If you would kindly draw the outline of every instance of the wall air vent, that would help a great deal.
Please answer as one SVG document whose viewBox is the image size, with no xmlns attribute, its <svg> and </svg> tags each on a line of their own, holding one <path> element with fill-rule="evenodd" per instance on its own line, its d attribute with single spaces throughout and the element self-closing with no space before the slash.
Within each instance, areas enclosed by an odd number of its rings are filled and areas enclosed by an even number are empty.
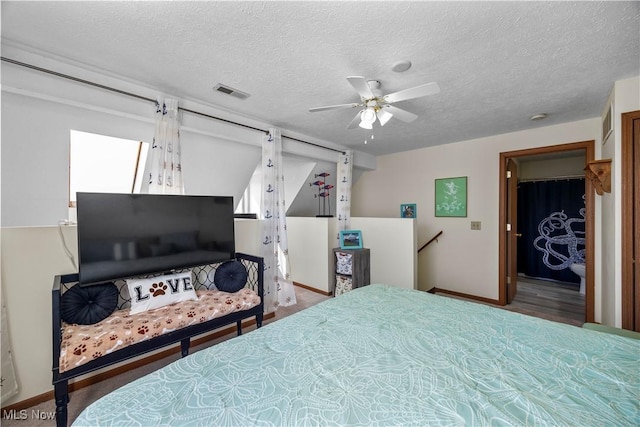
<svg viewBox="0 0 640 427">
<path fill-rule="evenodd" d="M 240 99 L 244 99 L 249 98 L 250 94 L 237 90 L 226 85 L 225 85 L 218 83 L 213 89 L 218 92 L 235 97 Z"/>
</svg>

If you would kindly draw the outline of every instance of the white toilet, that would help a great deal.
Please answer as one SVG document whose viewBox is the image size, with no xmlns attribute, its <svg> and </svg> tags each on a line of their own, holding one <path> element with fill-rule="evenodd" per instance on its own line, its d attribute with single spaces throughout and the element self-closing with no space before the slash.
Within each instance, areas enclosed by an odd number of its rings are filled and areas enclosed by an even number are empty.
<svg viewBox="0 0 640 427">
<path fill-rule="evenodd" d="M 580 291 L 579 289 L 580 294 L 584 295 L 585 293 L 585 275 L 586 269 L 585 264 L 581 263 L 575 263 L 570 266 L 571 271 L 578 275 L 580 278 Z"/>
</svg>

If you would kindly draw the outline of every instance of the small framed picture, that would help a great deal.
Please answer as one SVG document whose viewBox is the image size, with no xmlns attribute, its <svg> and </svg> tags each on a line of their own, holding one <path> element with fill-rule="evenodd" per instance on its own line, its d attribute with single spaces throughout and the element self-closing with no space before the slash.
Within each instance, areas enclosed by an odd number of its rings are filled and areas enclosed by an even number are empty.
<svg viewBox="0 0 640 427">
<path fill-rule="evenodd" d="M 401 218 L 416 218 L 417 216 L 417 208 L 416 204 L 401 204 L 400 211 Z"/>
<path fill-rule="evenodd" d="M 340 249 L 362 249 L 362 234 L 360 230 L 344 230 L 340 232 Z"/>
</svg>

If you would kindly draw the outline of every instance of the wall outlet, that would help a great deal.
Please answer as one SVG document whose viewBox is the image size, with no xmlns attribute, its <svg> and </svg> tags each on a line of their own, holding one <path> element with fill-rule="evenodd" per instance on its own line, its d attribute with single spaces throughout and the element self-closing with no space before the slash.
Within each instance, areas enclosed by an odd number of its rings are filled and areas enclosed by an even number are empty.
<svg viewBox="0 0 640 427">
<path fill-rule="evenodd" d="M 479 221 L 471 221 L 471 230 L 481 230 L 481 222 Z"/>
</svg>

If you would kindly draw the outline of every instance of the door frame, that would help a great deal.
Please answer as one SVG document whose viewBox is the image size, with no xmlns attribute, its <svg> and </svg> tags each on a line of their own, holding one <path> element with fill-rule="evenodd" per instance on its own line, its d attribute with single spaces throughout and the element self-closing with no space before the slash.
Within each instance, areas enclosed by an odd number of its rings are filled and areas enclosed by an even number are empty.
<svg viewBox="0 0 640 427">
<path fill-rule="evenodd" d="M 633 147 L 634 125 L 634 120 L 640 120 L 640 110 L 636 111 L 621 114 L 621 127 L 622 131 L 621 142 L 621 176 L 622 180 L 621 191 L 622 219 L 622 246 L 621 263 L 622 287 L 621 291 L 622 311 L 622 328 L 632 330 L 640 331 L 640 278 L 634 275 L 634 242 L 638 242 L 640 230 L 637 223 L 634 231 L 634 210 L 638 209 L 639 201 L 634 198 L 638 191 L 638 176 L 634 172 L 634 151 L 639 149 Z M 638 153 L 636 151 L 635 155 L 637 160 Z"/>
<path fill-rule="evenodd" d="M 585 141 L 506 152 L 501 152 L 499 160 L 499 301 L 500 305 L 507 305 L 507 244 L 508 234 L 506 230 L 507 224 L 507 191 L 508 187 L 506 175 L 507 159 L 542 154 L 549 154 L 580 150 L 584 150 L 586 164 L 594 159 L 595 140 Z M 585 303 L 585 322 L 594 322 L 594 278 L 595 236 L 595 190 L 590 180 L 585 179 L 585 207 L 586 213 L 585 222 L 586 242 L 585 246 L 586 250 Z"/>
<path fill-rule="evenodd" d="M 518 236 L 517 195 L 517 187 L 518 165 L 516 161 L 512 158 L 506 158 L 505 162 L 506 168 L 506 173 L 510 174 L 506 181 L 507 187 L 506 193 L 507 197 L 505 214 L 507 223 L 510 224 L 510 231 L 507 235 L 506 248 L 506 286 L 506 304 L 511 304 L 517 292 L 517 258 Z"/>
</svg>

